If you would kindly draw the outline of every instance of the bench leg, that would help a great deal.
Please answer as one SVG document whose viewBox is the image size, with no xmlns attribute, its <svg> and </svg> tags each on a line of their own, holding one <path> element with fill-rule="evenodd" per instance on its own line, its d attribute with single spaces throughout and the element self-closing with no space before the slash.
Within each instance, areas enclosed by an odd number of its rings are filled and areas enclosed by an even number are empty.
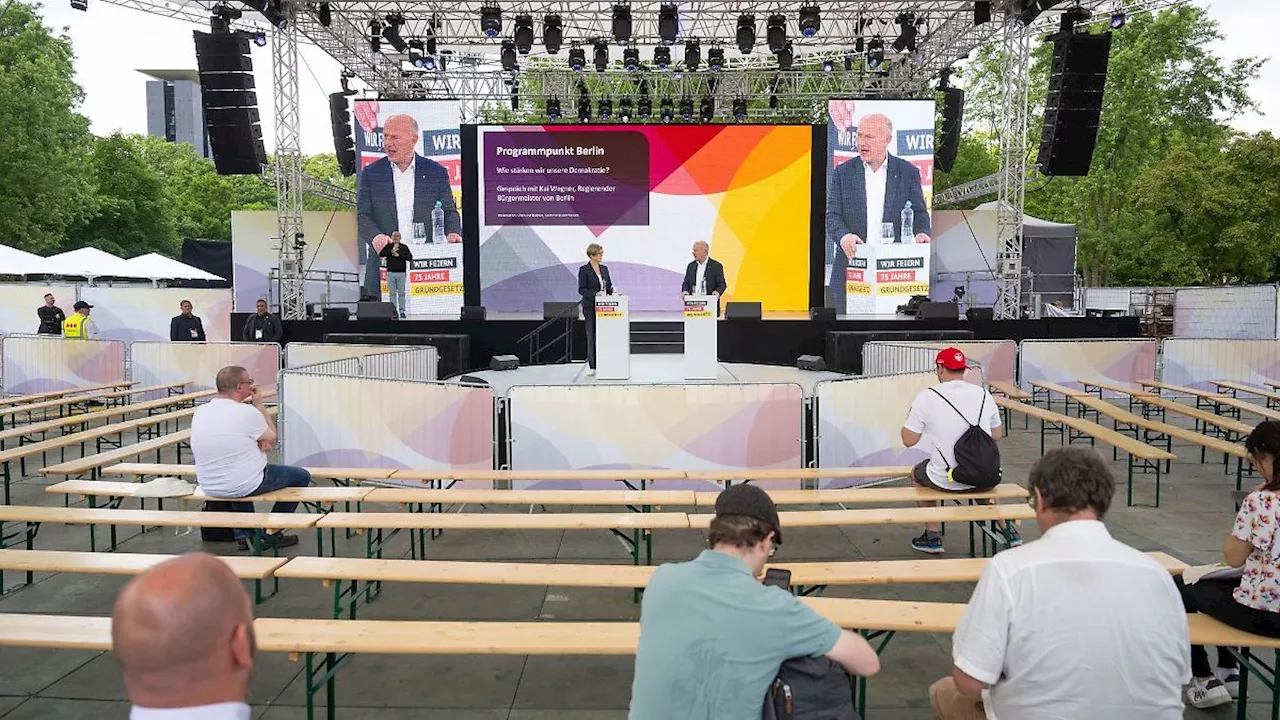
<svg viewBox="0 0 1280 720">
<path fill-rule="evenodd" d="M 337 715 L 336 700 L 336 674 L 351 657 L 349 653 L 340 656 L 335 653 L 325 653 L 324 662 L 316 669 L 315 657 L 320 653 L 305 653 L 305 662 L 307 701 L 307 720 L 315 720 L 315 696 L 323 684 L 325 691 L 327 708 L 326 713 L 327 720 L 336 720 Z"/>
<path fill-rule="evenodd" d="M 1134 466 L 1134 458 L 1132 454 L 1129 453 L 1127 467 L 1127 507 L 1133 507 L 1133 488 Z"/>
</svg>

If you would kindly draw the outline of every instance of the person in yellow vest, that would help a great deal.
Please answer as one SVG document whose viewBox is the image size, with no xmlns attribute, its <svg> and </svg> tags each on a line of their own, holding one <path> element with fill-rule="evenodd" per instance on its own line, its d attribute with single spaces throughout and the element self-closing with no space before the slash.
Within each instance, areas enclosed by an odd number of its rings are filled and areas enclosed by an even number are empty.
<svg viewBox="0 0 1280 720">
<path fill-rule="evenodd" d="M 74 304 L 74 313 L 66 318 L 61 325 L 64 338 L 95 338 L 99 332 L 90 317 L 90 311 L 93 306 L 83 301 L 79 301 Z"/>
</svg>

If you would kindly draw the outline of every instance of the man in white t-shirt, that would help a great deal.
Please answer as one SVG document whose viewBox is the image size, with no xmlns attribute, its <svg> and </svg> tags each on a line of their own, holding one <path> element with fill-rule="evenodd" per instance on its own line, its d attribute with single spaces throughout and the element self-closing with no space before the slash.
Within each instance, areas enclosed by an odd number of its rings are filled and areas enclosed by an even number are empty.
<svg viewBox="0 0 1280 720">
<path fill-rule="evenodd" d="M 997 440 L 1004 436 L 998 407 L 988 391 L 983 387 L 969 383 L 964 378 L 968 366 L 963 351 L 949 346 L 937 354 L 935 365 L 939 385 L 923 390 L 914 400 L 901 432 L 902 443 L 907 447 L 915 447 L 924 439 L 931 451 L 931 457 L 915 466 L 911 480 L 918 486 L 950 492 L 964 492 L 976 489 L 951 479 L 949 471 L 955 466 L 954 445 L 973 423 Z M 926 523 L 924 533 L 912 540 L 912 547 L 918 551 L 938 555 L 945 551 L 938 523 Z M 996 522 L 995 526 L 1005 531 L 1007 540 L 1013 547 L 1022 543 L 1021 539 L 1013 525 Z M 937 505 L 932 500 L 916 503 L 923 508 Z"/>
<path fill-rule="evenodd" d="M 268 464 L 267 453 L 274 447 L 277 437 L 273 415 L 265 409 L 261 392 L 244 367 L 230 366 L 219 370 L 216 380 L 217 395 L 193 414 L 190 445 L 197 470 L 197 481 L 203 492 L 213 498 L 240 499 L 291 487 L 305 487 L 311 484 L 310 472 L 300 467 Z M 285 547 L 297 544 L 297 537 L 280 532 L 267 535 L 264 542 L 266 547 Z M 293 513 L 298 502 L 276 502 L 271 511 L 277 513 Z M 248 549 L 248 539 L 244 531 L 237 529 L 235 534 L 241 549 Z M 252 511 L 252 501 L 237 504 L 237 510 Z"/>
<path fill-rule="evenodd" d="M 1065 448 L 1050 451 L 1031 468 L 1028 486 L 1042 538 L 994 556 L 985 569 L 952 639 L 953 671 L 929 689 L 934 720 L 1059 720 L 1067 717 L 1091 720 L 1182 720 L 1182 686 L 1191 680 L 1187 616 L 1170 573 L 1151 557 L 1112 538 L 1102 521 L 1115 493 L 1115 484 L 1107 466 L 1092 448 Z"/>
</svg>

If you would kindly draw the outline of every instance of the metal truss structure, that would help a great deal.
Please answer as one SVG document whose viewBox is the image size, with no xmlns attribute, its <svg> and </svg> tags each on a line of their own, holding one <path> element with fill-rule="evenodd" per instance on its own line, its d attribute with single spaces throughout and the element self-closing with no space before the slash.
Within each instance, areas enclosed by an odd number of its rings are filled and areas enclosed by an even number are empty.
<svg viewBox="0 0 1280 720">
<path fill-rule="evenodd" d="M 305 318 L 305 290 L 303 258 L 302 185 L 302 167 L 298 73 L 297 25 L 293 22 L 296 7 L 288 3 L 281 9 L 289 21 L 287 27 L 275 30 L 272 41 L 275 123 L 276 132 L 275 169 L 278 227 L 279 314 L 282 319 L 297 320 Z"/>
<path fill-rule="evenodd" d="M 1029 67 L 1031 47 L 1031 36 L 1027 29 L 1006 21 L 1002 38 L 1003 63 L 1001 80 L 1002 96 L 1007 100 L 1007 110 L 1001 119 L 1001 126 L 998 130 L 1000 166 L 998 173 L 996 298 L 993 315 L 997 319 L 1017 319 L 1021 313 L 1022 267 L 1022 234 L 1028 153 L 1027 142 Z"/>
</svg>

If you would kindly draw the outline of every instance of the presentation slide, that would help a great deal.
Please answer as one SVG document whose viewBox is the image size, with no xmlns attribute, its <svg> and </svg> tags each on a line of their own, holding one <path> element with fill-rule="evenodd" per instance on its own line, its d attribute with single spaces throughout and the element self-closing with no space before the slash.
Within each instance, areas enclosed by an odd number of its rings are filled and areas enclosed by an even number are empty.
<svg viewBox="0 0 1280 720">
<path fill-rule="evenodd" d="M 447 315 L 456 317 L 463 304 L 463 265 L 461 207 L 461 145 L 459 131 L 460 109 L 457 101 L 395 101 L 357 100 L 352 104 L 358 165 L 357 188 L 358 261 L 361 268 L 361 295 L 395 303 L 401 315 Z M 387 262 L 404 269 L 388 277 Z M 392 242 L 397 231 L 400 243 Z M 389 243 L 393 248 L 380 255 Z"/>
<path fill-rule="evenodd" d="M 890 315 L 914 295 L 929 295 L 930 245 L 933 235 L 931 211 L 935 104 L 930 100 L 868 100 L 832 99 L 829 104 L 826 223 L 826 302 L 840 314 Z"/>
<path fill-rule="evenodd" d="M 578 268 L 587 262 L 586 247 L 600 244 L 617 293 L 630 296 L 631 311 L 682 311 L 681 289 L 696 241 L 707 242 L 711 258 L 722 264 L 727 287 L 721 301 L 761 301 L 764 311 L 807 311 L 808 302 L 812 132 L 808 126 L 619 125 L 611 126 L 481 126 L 478 135 L 478 166 L 483 188 L 479 209 L 481 301 L 490 311 L 541 312 L 544 301 L 577 301 Z"/>
</svg>

